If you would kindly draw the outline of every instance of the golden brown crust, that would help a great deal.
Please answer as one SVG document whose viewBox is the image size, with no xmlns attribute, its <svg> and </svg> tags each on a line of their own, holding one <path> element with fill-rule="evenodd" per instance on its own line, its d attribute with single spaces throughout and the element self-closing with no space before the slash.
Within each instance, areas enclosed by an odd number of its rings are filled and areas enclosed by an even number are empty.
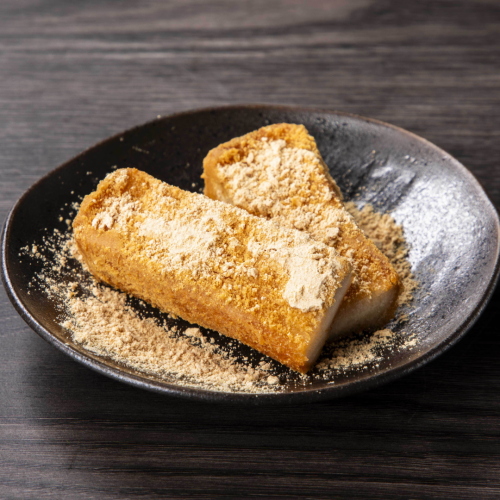
<svg viewBox="0 0 500 500">
<path fill-rule="evenodd" d="M 332 246 L 343 256 L 350 258 L 353 264 L 355 278 L 343 301 L 336 320 L 351 313 L 349 304 L 362 301 L 369 307 L 372 300 L 374 313 L 370 324 L 362 324 L 363 328 L 380 326 L 392 318 L 396 308 L 396 300 L 401 286 L 400 279 L 388 260 L 362 232 L 344 208 L 340 191 L 328 172 L 314 140 L 303 125 L 287 124 L 278 124 L 268 126 L 225 143 L 210 151 L 204 161 L 205 194 L 210 198 L 222 200 L 247 210 L 254 215 L 273 219 L 284 225 L 307 231 L 316 239 Z M 270 161 L 270 144 L 281 154 L 281 167 L 291 170 L 263 195 L 260 202 L 255 200 L 265 182 L 269 180 L 267 165 Z M 376 313 L 375 298 L 384 293 L 389 293 L 391 302 L 382 314 Z M 239 172 L 243 169 L 250 169 L 246 178 Z M 272 181 L 280 174 L 280 170 L 275 168 Z M 269 202 L 264 201 L 264 195 L 275 198 Z M 338 233 L 331 233 L 332 227 L 338 227 Z M 308 156 L 304 150 L 313 154 Z M 292 159 L 286 164 L 287 157 Z"/>
<path fill-rule="evenodd" d="M 282 228 L 223 203 L 215 202 L 203 196 L 185 192 L 134 169 L 123 169 L 113 173 L 100 183 L 96 191 L 85 198 L 73 225 L 75 240 L 91 272 L 101 280 L 147 301 L 164 311 L 171 312 L 185 319 L 242 341 L 294 369 L 303 372 L 307 371 L 315 360 L 307 357 L 308 348 L 326 312 L 334 304 L 336 291 L 350 274 L 350 265 L 333 250 L 312 240 L 304 241 L 302 233 Z M 257 255 L 250 250 L 257 245 L 278 245 L 285 242 L 295 248 L 315 248 L 327 266 L 331 264 L 338 272 L 324 281 L 322 306 L 305 311 L 291 306 L 283 294 L 291 275 L 279 262 L 263 252 Z"/>
</svg>

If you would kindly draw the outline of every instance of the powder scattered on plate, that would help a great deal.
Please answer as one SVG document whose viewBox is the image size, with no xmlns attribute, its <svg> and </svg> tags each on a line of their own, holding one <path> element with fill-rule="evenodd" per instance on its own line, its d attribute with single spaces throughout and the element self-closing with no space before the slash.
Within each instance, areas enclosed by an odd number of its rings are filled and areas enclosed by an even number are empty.
<svg viewBox="0 0 500 500">
<path fill-rule="evenodd" d="M 238 342 L 199 328 L 169 314 L 158 313 L 148 314 L 148 305 L 121 292 L 98 283 L 85 268 L 74 243 L 68 221 L 68 230 L 63 233 L 56 229 L 41 242 L 23 248 L 23 253 L 41 263 L 41 269 L 33 278 L 31 285 L 40 287 L 54 302 L 60 311 L 58 322 L 66 330 L 74 343 L 95 356 L 112 360 L 119 365 L 157 379 L 183 386 L 223 392 L 271 393 L 282 391 L 285 383 L 306 386 L 314 380 L 324 380 L 334 384 L 336 377 L 351 372 L 376 368 L 388 353 L 414 347 L 418 342 L 408 333 L 394 333 L 389 329 L 347 337 L 326 346 L 315 368 L 306 375 L 301 375 L 284 367 L 262 355 L 255 357 L 242 355 L 242 345 Z M 365 233 L 389 259 L 402 279 L 405 289 L 400 298 L 400 305 L 408 305 L 417 286 L 407 259 L 408 251 L 402 227 L 397 225 L 390 215 L 376 213 L 369 204 L 359 211 L 351 201 L 346 206 Z M 397 319 L 405 319 L 401 313 Z M 72 209 L 77 210 L 77 205 L 73 204 Z"/>
</svg>

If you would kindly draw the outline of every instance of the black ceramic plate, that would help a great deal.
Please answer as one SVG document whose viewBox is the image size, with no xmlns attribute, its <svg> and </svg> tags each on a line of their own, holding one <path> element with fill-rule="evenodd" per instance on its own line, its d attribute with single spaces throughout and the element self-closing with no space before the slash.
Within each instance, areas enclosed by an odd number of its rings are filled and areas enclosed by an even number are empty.
<svg viewBox="0 0 500 500">
<path fill-rule="evenodd" d="M 310 401 L 341 396 L 379 385 L 409 372 L 429 361 L 453 344 L 471 327 L 487 303 L 498 277 L 499 221 L 497 213 L 481 187 L 464 166 L 434 145 L 406 131 L 380 122 L 346 114 L 307 109 L 267 106 L 236 106 L 194 111 L 161 118 L 108 139 L 54 170 L 31 187 L 14 206 L 5 223 L 2 241 L 2 273 L 9 297 L 23 318 L 40 336 L 74 359 L 108 376 L 139 387 L 163 393 L 211 401 L 274 402 Z M 268 124 L 280 122 L 303 123 L 315 138 L 325 161 L 347 199 L 354 199 L 361 204 L 369 202 L 379 211 L 388 212 L 402 225 L 411 248 L 410 257 L 414 273 L 421 284 L 412 308 L 408 309 L 409 321 L 403 326 L 392 326 L 418 336 L 416 348 L 389 353 L 379 365 L 364 371 L 349 371 L 332 381 L 315 379 L 305 386 L 288 385 L 281 393 L 260 395 L 221 392 L 182 387 L 122 367 L 112 361 L 94 356 L 73 342 L 56 321 L 58 313 L 56 305 L 39 290 L 28 288 L 36 268 L 19 260 L 20 247 L 41 240 L 47 228 L 66 228 L 59 220 L 62 208 L 94 190 L 98 182 L 115 167 L 136 167 L 185 190 L 198 191 L 202 190 L 202 160 L 209 150 L 219 144 Z"/>
</svg>

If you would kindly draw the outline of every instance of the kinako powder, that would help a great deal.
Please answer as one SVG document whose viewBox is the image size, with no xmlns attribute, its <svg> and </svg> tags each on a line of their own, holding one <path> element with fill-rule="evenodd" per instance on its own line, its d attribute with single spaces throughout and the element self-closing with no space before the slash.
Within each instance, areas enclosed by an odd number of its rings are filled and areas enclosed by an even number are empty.
<svg viewBox="0 0 500 500">
<path fill-rule="evenodd" d="M 57 230 L 43 238 L 43 244 L 23 247 L 22 255 L 40 261 L 42 270 L 35 274 L 29 287 L 39 287 L 57 303 L 61 312 L 58 321 L 68 332 L 74 342 L 95 355 L 111 359 L 118 364 L 162 380 L 189 387 L 196 387 L 214 391 L 258 393 L 279 392 L 283 384 L 307 385 L 316 379 L 335 383 L 335 376 L 346 372 L 372 369 L 384 358 L 381 352 L 409 349 L 417 345 L 416 339 L 409 335 L 397 335 L 389 329 L 347 337 L 327 345 L 314 369 L 304 376 L 285 368 L 263 355 L 260 362 L 242 356 L 237 341 L 216 342 L 217 335 L 204 333 L 197 327 L 181 327 L 172 315 L 162 315 L 162 319 L 148 317 L 141 312 L 136 305 L 132 305 L 126 294 L 99 283 L 87 271 L 72 237 L 71 222 L 67 220 L 68 229 L 65 233 Z M 370 204 L 359 210 L 353 202 L 347 202 L 346 207 L 365 234 L 388 258 L 400 276 L 404 289 L 399 298 L 399 306 L 409 305 L 418 284 L 411 272 L 407 246 L 402 226 L 396 224 L 390 215 L 377 213 Z M 396 315 L 396 322 L 405 320 L 400 307 Z"/>
</svg>

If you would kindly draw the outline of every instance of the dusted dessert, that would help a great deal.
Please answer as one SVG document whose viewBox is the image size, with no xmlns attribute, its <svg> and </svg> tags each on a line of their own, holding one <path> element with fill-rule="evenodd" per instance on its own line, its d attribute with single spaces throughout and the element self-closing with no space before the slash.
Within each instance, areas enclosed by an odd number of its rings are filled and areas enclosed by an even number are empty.
<svg viewBox="0 0 500 500">
<path fill-rule="evenodd" d="M 235 205 L 254 215 L 275 221 L 279 225 L 304 231 L 316 240 L 334 248 L 353 265 L 353 282 L 344 298 L 331 330 L 330 338 L 365 329 L 373 329 L 385 324 L 394 314 L 401 285 L 398 275 L 388 260 L 362 232 L 344 207 L 339 188 L 330 176 L 314 140 L 303 125 L 277 124 L 268 126 L 220 145 L 209 152 L 204 161 L 205 194 L 211 198 Z"/>
<path fill-rule="evenodd" d="M 187 320 L 237 339 L 297 371 L 305 372 L 314 364 L 325 341 L 338 308 L 352 280 L 351 265 L 331 247 L 313 239 L 306 233 L 280 226 L 235 207 L 171 186 L 135 169 L 122 169 L 110 174 L 99 185 L 96 191 L 85 198 L 73 224 L 75 240 L 89 269 L 98 279 L 147 301 L 164 311 L 173 313 Z"/>
</svg>

